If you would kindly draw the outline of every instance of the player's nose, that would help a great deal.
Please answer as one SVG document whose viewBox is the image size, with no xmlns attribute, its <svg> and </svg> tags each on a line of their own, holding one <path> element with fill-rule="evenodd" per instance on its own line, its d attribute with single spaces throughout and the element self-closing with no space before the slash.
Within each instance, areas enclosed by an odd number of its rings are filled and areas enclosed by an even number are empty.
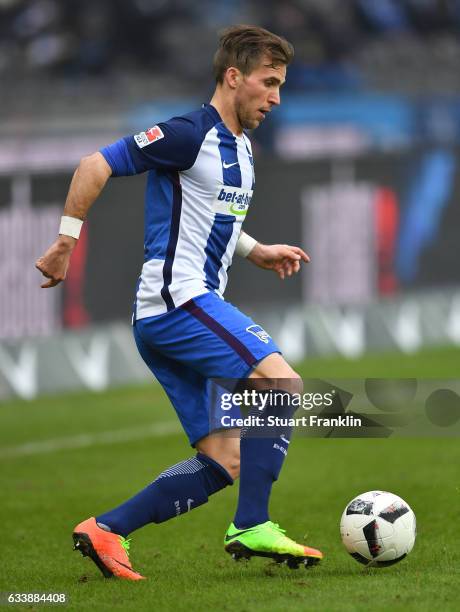
<svg viewBox="0 0 460 612">
<path fill-rule="evenodd" d="M 274 91 L 270 92 L 268 99 L 269 104 L 274 105 L 280 105 L 281 100 L 279 91 Z"/>
</svg>

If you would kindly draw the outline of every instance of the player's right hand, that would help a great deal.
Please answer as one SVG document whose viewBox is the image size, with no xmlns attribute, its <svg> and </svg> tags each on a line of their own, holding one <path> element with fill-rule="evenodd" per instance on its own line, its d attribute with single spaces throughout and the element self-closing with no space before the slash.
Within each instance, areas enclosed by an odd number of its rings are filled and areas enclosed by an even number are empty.
<svg viewBox="0 0 460 612">
<path fill-rule="evenodd" d="M 44 254 L 44 255 L 36 260 L 35 267 L 49 280 L 41 285 L 41 288 L 49 288 L 55 286 L 65 279 L 70 260 L 71 253 L 77 242 L 77 240 L 69 236 L 60 235 Z"/>
</svg>

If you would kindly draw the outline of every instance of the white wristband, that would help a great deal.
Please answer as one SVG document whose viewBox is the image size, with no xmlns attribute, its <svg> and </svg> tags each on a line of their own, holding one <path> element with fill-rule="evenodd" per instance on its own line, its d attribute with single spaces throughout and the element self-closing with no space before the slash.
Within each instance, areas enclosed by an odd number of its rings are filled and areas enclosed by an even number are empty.
<svg viewBox="0 0 460 612">
<path fill-rule="evenodd" d="M 83 221 L 77 218 L 66 216 L 62 216 L 59 230 L 59 234 L 70 236 L 76 239 L 78 239 L 80 235 L 81 228 L 83 224 Z"/>
<path fill-rule="evenodd" d="M 242 231 L 237 241 L 235 253 L 242 257 L 247 257 L 257 243 L 257 241 L 246 233 Z"/>
</svg>

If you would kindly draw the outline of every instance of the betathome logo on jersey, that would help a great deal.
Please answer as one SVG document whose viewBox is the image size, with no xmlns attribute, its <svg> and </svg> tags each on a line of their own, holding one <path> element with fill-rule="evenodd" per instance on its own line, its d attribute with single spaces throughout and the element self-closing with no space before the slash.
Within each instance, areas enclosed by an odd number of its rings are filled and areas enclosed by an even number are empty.
<svg viewBox="0 0 460 612">
<path fill-rule="evenodd" d="M 229 186 L 223 186 L 218 191 L 212 205 L 213 212 L 229 215 L 234 215 L 236 219 L 242 221 L 245 217 L 252 199 L 253 191 L 247 189 Z"/>
</svg>

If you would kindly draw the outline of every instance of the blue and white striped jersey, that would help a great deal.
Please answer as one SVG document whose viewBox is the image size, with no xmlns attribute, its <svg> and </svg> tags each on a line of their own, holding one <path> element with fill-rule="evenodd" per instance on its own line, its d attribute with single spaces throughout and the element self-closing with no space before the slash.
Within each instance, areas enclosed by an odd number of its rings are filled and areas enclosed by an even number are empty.
<svg viewBox="0 0 460 612">
<path fill-rule="evenodd" d="M 149 171 L 145 200 L 145 221 L 144 262 L 136 294 L 135 320 L 164 313 L 201 294 L 211 291 L 222 297 L 227 283 L 227 271 L 231 264 L 238 237 L 252 197 L 254 186 L 254 168 L 250 142 L 246 135 L 236 136 L 227 129 L 215 108 L 205 104 L 200 110 L 161 123 L 140 134 L 124 138 L 100 151 L 112 168 L 112 176 L 126 176 Z"/>
</svg>

